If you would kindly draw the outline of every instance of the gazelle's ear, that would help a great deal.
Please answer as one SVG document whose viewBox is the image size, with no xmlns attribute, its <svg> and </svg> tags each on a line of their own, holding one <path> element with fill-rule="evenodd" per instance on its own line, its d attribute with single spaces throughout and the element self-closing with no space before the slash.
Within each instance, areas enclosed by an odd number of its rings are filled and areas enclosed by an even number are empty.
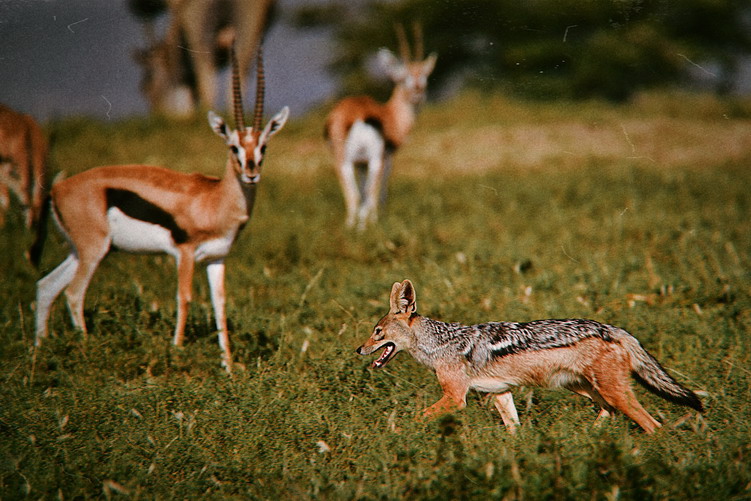
<svg viewBox="0 0 751 501">
<path fill-rule="evenodd" d="M 405 280 L 401 283 L 397 282 L 393 283 L 390 299 L 390 306 L 392 313 L 412 314 L 412 313 L 416 312 L 416 296 L 414 287 L 409 280 Z"/>
<path fill-rule="evenodd" d="M 222 118 L 212 111 L 208 111 L 208 121 L 210 126 L 214 131 L 218 135 L 227 141 L 229 140 L 229 136 L 230 132 L 226 124 Z"/>
<path fill-rule="evenodd" d="M 422 72 L 426 77 L 431 74 L 435 67 L 437 59 L 437 53 L 433 52 L 422 62 Z"/>
<path fill-rule="evenodd" d="M 377 56 L 379 64 L 392 80 L 399 81 L 405 78 L 407 73 L 405 65 L 390 51 L 385 48 L 381 48 L 378 52 Z"/>
<path fill-rule="evenodd" d="M 259 139 L 259 144 L 265 144 L 269 138 L 282 129 L 289 117 L 289 108 L 286 106 L 268 122 Z"/>
</svg>

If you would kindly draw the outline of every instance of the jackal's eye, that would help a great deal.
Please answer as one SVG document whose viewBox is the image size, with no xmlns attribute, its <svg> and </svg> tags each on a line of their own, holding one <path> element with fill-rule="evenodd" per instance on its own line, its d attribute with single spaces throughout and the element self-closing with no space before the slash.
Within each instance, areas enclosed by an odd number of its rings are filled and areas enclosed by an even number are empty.
<svg viewBox="0 0 751 501">
<path fill-rule="evenodd" d="M 373 337 L 377 340 L 379 340 L 383 338 L 383 334 L 382 329 L 380 326 L 376 326 L 374 330 Z"/>
</svg>

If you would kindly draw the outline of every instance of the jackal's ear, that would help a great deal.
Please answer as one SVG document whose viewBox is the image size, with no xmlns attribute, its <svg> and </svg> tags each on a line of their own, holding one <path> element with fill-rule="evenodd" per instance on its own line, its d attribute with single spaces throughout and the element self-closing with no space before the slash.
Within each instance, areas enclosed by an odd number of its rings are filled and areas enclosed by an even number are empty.
<svg viewBox="0 0 751 501">
<path fill-rule="evenodd" d="M 401 283 L 397 282 L 393 283 L 390 299 L 390 305 L 392 313 L 403 313 L 410 314 L 416 312 L 416 296 L 414 287 L 409 280 L 405 280 Z"/>
</svg>

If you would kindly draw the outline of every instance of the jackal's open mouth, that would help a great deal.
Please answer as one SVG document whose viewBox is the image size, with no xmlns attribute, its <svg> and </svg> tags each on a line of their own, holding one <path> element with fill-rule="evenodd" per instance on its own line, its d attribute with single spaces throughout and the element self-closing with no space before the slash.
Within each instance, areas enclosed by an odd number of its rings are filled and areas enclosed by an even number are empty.
<svg viewBox="0 0 751 501">
<path fill-rule="evenodd" d="M 396 352 L 396 347 L 394 343 L 389 342 L 383 345 L 383 351 L 381 355 L 378 359 L 373 362 L 372 367 L 377 369 L 382 367 L 387 364 Z"/>
</svg>

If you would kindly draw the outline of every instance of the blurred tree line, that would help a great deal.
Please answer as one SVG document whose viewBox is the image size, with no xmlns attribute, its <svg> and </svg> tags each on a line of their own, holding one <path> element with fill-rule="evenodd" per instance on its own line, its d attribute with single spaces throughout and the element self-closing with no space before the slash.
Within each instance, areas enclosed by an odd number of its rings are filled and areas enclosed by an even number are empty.
<svg viewBox="0 0 751 501">
<path fill-rule="evenodd" d="M 334 3 L 319 3 L 299 8 L 294 16 L 298 27 L 332 27 L 337 41 L 332 68 L 341 78 L 345 93 L 372 92 L 383 95 L 387 84 L 375 82 L 366 70 L 368 58 L 381 46 L 396 49 L 395 23 L 402 22 L 408 28 L 414 20 L 423 25 L 426 51 L 436 51 L 440 56 L 431 80 L 431 88 L 447 92 L 462 85 L 497 88 L 534 98 L 574 98 L 602 97 L 622 101 L 641 89 L 702 81 L 718 93 L 730 92 L 736 80 L 740 62 L 751 50 L 751 0 L 410 0 L 353 2 L 341 0 Z"/>
</svg>

